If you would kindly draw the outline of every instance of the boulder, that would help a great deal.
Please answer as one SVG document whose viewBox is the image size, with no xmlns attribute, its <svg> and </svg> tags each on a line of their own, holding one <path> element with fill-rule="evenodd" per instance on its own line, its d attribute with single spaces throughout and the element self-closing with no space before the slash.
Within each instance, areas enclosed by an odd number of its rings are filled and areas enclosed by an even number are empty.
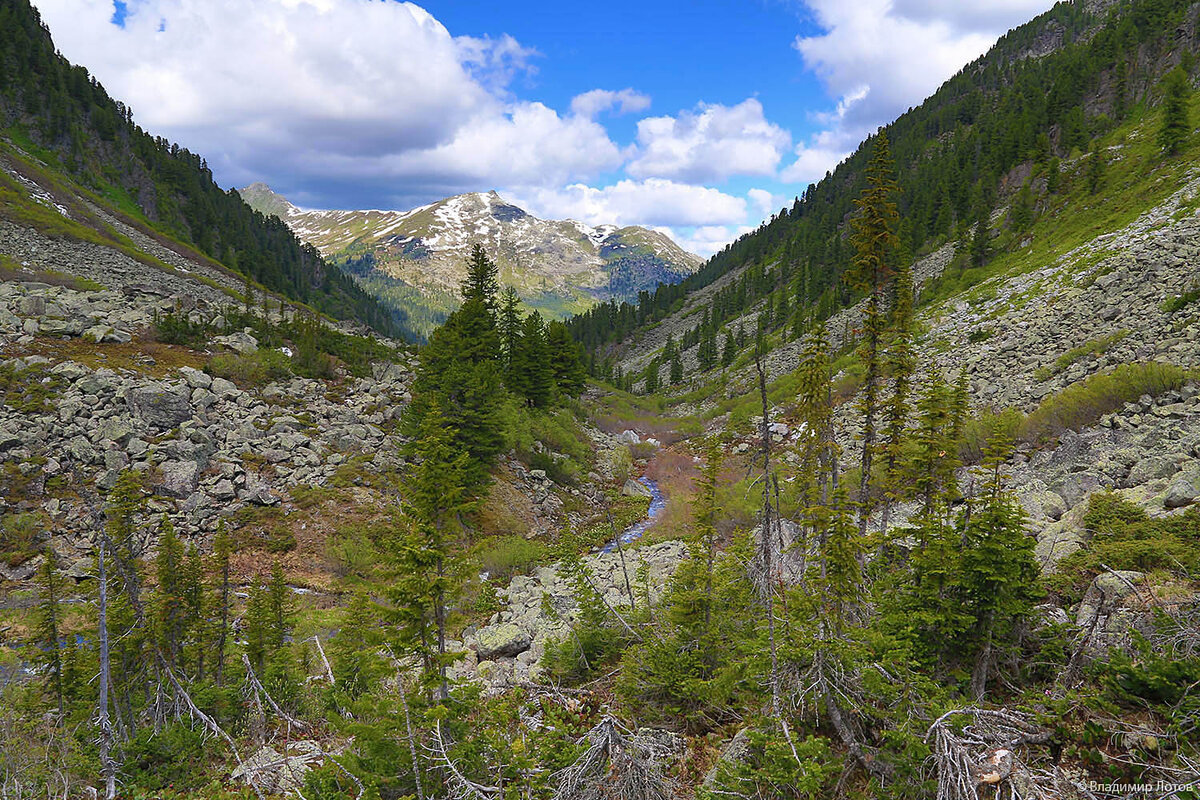
<svg viewBox="0 0 1200 800">
<path fill-rule="evenodd" d="M 622 487 L 622 495 L 629 497 L 651 497 L 652 493 L 650 489 L 639 481 L 629 478 Z"/>
<path fill-rule="evenodd" d="M 1167 490 L 1164 499 L 1164 506 L 1169 509 L 1183 508 L 1194 503 L 1199 493 L 1192 482 L 1184 478 L 1180 478 L 1173 482 Z"/>
<path fill-rule="evenodd" d="M 185 389 L 174 389 L 159 385 L 149 385 L 135 388 L 127 394 L 127 403 L 134 416 L 150 427 L 164 430 L 174 428 L 193 416 L 193 408 L 190 401 L 190 392 Z"/>
<path fill-rule="evenodd" d="M 722 751 L 716 762 L 706 775 L 702 785 L 705 789 L 715 789 L 723 767 L 727 770 L 735 768 L 739 763 L 745 761 L 750 753 L 749 728 L 742 728 L 730 741 Z"/>
<path fill-rule="evenodd" d="M 515 656 L 529 649 L 531 645 L 531 638 L 529 633 L 521 628 L 510 623 L 505 623 L 500 625 L 485 627 L 479 631 L 477 637 L 477 655 L 480 662 L 493 660 L 498 657 L 510 657 Z"/>
<path fill-rule="evenodd" d="M 1117 570 L 1098 575 L 1092 582 L 1079 605 L 1076 617 L 1076 625 L 1080 627 L 1087 626 L 1095 614 L 1100 610 L 1102 601 L 1111 609 L 1124 604 L 1121 602 L 1137 593 L 1136 585 L 1145 578 L 1144 573 L 1136 571 Z"/>
<path fill-rule="evenodd" d="M 313 765 L 324 759 L 320 747 L 314 742 L 302 740 L 290 743 L 289 748 L 283 755 L 270 746 L 264 746 L 243 761 L 231 773 L 230 777 L 275 794 L 298 792 L 304 788 L 306 775 Z"/>
<path fill-rule="evenodd" d="M 191 461 L 168 461 L 159 466 L 159 477 L 154 488 L 155 493 L 181 499 L 189 497 L 197 488 L 199 479 L 199 469 L 196 463 Z"/>
<path fill-rule="evenodd" d="M 1177 468 L 1173 459 L 1163 456 L 1150 456 L 1139 461 L 1134 465 L 1125 481 L 1125 487 L 1136 487 L 1152 481 L 1168 477 L 1175 473 Z"/>
<path fill-rule="evenodd" d="M 629 445 L 639 444 L 641 440 L 639 436 L 635 431 L 627 429 L 617 436 L 617 441 L 623 444 L 631 444 Z"/>
<path fill-rule="evenodd" d="M 243 355 L 251 355 L 258 351 L 258 342 L 254 337 L 247 333 L 243 332 L 237 332 L 224 336 L 215 337 L 214 341 L 219 345 L 233 351 Z"/>
</svg>

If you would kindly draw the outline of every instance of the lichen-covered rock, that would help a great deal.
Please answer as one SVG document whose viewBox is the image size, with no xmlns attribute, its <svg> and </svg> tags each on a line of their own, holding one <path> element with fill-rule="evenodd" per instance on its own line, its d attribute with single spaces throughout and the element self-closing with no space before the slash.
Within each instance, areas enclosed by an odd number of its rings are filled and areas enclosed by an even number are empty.
<svg viewBox="0 0 1200 800">
<path fill-rule="evenodd" d="M 528 631 L 510 623 L 486 627 L 480 630 L 477 635 L 477 656 L 480 661 L 489 661 L 501 657 L 510 657 L 515 656 L 529 649 L 531 644 L 531 637 Z"/>
<path fill-rule="evenodd" d="M 1169 509 L 1182 508 L 1192 504 L 1200 493 L 1193 481 L 1181 478 L 1173 482 L 1168 489 L 1164 497 L 1164 506 Z"/>
<path fill-rule="evenodd" d="M 188 391 L 154 384 L 133 388 L 127 395 L 127 403 L 134 416 L 152 428 L 163 430 L 174 428 L 192 417 L 193 411 Z"/>
<path fill-rule="evenodd" d="M 154 487 L 155 493 L 182 499 L 191 496 L 198 486 L 199 478 L 199 469 L 196 463 L 191 461 L 173 461 L 160 464 L 158 479 Z"/>
</svg>

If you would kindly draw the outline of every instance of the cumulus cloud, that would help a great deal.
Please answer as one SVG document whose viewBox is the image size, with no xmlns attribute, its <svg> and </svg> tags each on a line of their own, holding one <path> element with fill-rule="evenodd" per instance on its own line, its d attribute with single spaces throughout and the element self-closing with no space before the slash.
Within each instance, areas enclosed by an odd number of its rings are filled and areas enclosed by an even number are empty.
<svg viewBox="0 0 1200 800">
<path fill-rule="evenodd" d="M 284 189 L 324 204 L 416 204 L 436 193 L 451 193 L 509 181 L 582 179 L 618 165 L 621 155 L 602 127 L 585 118 L 563 117 L 542 104 L 516 101 L 503 89 L 514 75 L 528 70 L 533 53 L 511 37 L 456 37 L 417 4 L 355 0 L 146 0 L 130 3 L 122 28 L 111 23 L 111 0 L 36 0 L 62 52 L 73 61 L 86 64 L 113 95 L 132 107 L 141 125 L 205 155 L 221 181 L 238 185 L 253 179 L 279 179 Z"/>
<path fill-rule="evenodd" d="M 747 191 L 747 196 L 753 206 L 762 217 L 767 217 L 775 211 L 775 198 L 773 194 L 766 190 L 758 188 L 753 188 Z"/>
<path fill-rule="evenodd" d="M 769 215 L 762 207 L 771 208 L 775 197 L 763 189 L 750 189 L 744 199 L 713 188 L 656 178 L 635 181 L 627 179 L 605 187 L 574 184 L 558 189 L 532 188 L 507 190 L 503 194 L 536 215 L 546 218 L 570 218 L 589 224 L 642 225 L 664 233 L 687 251 L 706 257 L 711 255 L 742 234 L 754 229 L 745 223 L 751 213 Z"/>
<path fill-rule="evenodd" d="M 735 175 L 773 175 L 781 158 L 791 142 L 790 133 L 765 119 L 761 103 L 754 97 L 733 106 L 714 104 L 700 104 L 695 111 L 683 111 L 678 115 L 646 118 L 638 122 L 636 152 L 626 171 L 635 178 L 659 177 L 692 182 L 716 182 Z"/>
<path fill-rule="evenodd" d="M 803 182 L 819 179 L 879 125 L 885 124 L 920 102 L 971 60 L 983 54 L 1004 31 L 1053 6 L 1053 0 L 860 0 L 854 4 L 838 0 L 804 0 L 822 32 L 813 36 L 799 37 L 793 42 L 805 65 L 819 77 L 837 107 L 816 119 L 825 126 L 821 132 L 796 148 L 796 160 L 783 172 L 784 179 Z"/>
<path fill-rule="evenodd" d="M 637 180 L 625 179 L 605 187 L 595 187 L 580 183 L 571 184 L 560 188 L 531 188 L 511 190 L 510 194 L 522 205 L 536 215 L 548 218 L 572 218 L 588 224 L 646 225 L 670 228 L 713 225 L 728 225 L 744 222 L 747 212 L 746 200 L 710 187 L 682 183 L 660 178 Z"/>
<path fill-rule="evenodd" d="M 577 96 L 571 101 L 571 110 L 574 114 L 591 119 L 604 112 L 615 110 L 617 114 L 637 113 L 650 107 L 651 101 L 650 97 L 627 87 L 619 91 L 596 89 Z"/>
</svg>

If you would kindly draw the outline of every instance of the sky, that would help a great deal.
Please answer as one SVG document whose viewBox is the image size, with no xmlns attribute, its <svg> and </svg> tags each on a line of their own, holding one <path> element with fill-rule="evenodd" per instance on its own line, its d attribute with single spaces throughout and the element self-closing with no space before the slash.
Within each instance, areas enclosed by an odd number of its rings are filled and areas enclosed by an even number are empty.
<svg viewBox="0 0 1200 800">
<path fill-rule="evenodd" d="M 659 228 L 692 252 L 708 256 L 778 211 L 850 153 L 863 138 L 921 101 L 1007 31 L 1051 7 L 1051 0 L 622 0 L 582 3 L 565 0 L 425 0 L 424 4 L 369 0 L 33 0 L 61 52 L 96 76 L 113 97 L 129 105 L 140 126 L 205 157 L 219 184 L 229 189 L 261 180 L 303 208 L 407 209 L 458 193 L 493 190 L 539 217 Z"/>
</svg>

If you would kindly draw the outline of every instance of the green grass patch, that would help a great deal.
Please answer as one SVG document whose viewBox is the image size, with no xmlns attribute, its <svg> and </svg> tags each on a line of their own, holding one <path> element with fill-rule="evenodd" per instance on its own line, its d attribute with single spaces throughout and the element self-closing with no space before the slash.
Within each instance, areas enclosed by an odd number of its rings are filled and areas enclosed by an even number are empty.
<svg viewBox="0 0 1200 800">
<path fill-rule="evenodd" d="M 205 366 L 205 371 L 214 376 L 227 379 L 244 388 L 263 387 L 269 383 L 289 379 L 292 374 L 290 358 L 277 350 L 261 349 L 252 354 L 223 353 L 213 356 Z"/>
<path fill-rule="evenodd" d="M 1160 305 L 1160 309 L 1167 313 L 1175 313 L 1182 310 L 1200 299 L 1200 283 L 1193 283 L 1190 288 L 1180 294 L 1164 299 Z"/>
<path fill-rule="evenodd" d="M 1018 435 L 1021 440 L 1035 443 L 1049 440 L 1068 430 L 1080 430 L 1095 423 L 1103 416 L 1144 395 L 1157 396 L 1182 386 L 1192 375 L 1186 370 L 1175 365 L 1156 362 L 1141 362 L 1121 365 L 1111 371 L 1095 374 L 1069 385 L 1056 394 L 1046 397 L 1041 403 L 1019 426 Z"/>
<path fill-rule="evenodd" d="M 507 581 L 516 575 L 528 573 L 537 566 L 551 560 L 550 549 L 544 543 L 519 536 L 507 535 L 486 538 L 475 544 L 469 552 L 469 556 L 478 566 L 480 571 L 488 573 L 491 580 Z"/>
<path fill-rule="evenodd" d="M 1064 371 L 1076 362 L 1086 357 L 1100 357 L 1129 334 L 1128 329 L 1122 329 L 1112 334 L 1091 340 L 1060 355 L 1052 365 L 1044 366 L 1035 371 L 1034 378 L 1039 381 L 1044 381 Z"/>
</svg>

